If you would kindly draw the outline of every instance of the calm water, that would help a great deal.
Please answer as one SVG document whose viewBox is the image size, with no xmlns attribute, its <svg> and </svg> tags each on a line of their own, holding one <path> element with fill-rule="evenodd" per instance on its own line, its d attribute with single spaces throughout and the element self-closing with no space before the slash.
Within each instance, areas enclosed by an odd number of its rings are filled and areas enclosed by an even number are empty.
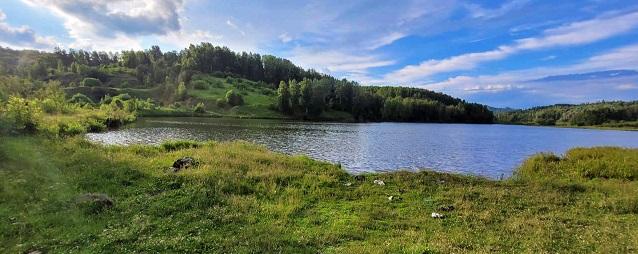
<svg viewBox="0 0 638 254">
<path fill-rule="evenodd" d="M 493 178 L 508 177 L 517 166 L 528 156 L 536 153 L 549 151 L 561 154 L 572 147 L 609 146 L 638 147 L 638 132 L 499 125 L 437 124 L 405 123 L 315 123 L 271 120 L 253 120 L 200 118 L 142 118 L 135 123 L 117 131 L 87 135 L 88 140 L 108 144 L 157 144 L 170 139 L 210 140 L 226 141 L 231 140 L 245 140 L 264 145 L 273 150 L 290 154 L 303 154 L 318 159 L 342 164 L 349 171 L 355 173 L 370 171 L 389 171 L 399 169 L 413 170 L 427 168 L 442 171 L 479 175 Z"/>
</svg>

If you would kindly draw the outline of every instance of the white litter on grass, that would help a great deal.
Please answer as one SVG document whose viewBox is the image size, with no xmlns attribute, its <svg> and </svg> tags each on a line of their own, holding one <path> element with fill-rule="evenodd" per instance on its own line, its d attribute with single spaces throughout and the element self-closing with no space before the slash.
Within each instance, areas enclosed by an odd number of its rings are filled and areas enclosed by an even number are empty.
<svg viewBox="0 0 638 254">
<path fill-rule="evenodd" d="M 344 185 L 349 187 L 350 186 L 353 184 L 350 182 L 345 183 Z"/>
<path fill-rule="evenodd" d="M 433 212 L 431 215 L 432 218 L 436 218 L 440 219 L 445 217 L 444 215 L 439 213 Z"/>
<path fill-rule="evenodd" d="M 392 201 L 394 198 L 394 196 L 389 196 L 388 199 L 390 201 Z"/>
<path fill-rule="evenodd" d="M 374 180 L 374 184 L 380 185 L 383 186 L 385 185 L 384 181 L 380 180 Z"/>
</svg>

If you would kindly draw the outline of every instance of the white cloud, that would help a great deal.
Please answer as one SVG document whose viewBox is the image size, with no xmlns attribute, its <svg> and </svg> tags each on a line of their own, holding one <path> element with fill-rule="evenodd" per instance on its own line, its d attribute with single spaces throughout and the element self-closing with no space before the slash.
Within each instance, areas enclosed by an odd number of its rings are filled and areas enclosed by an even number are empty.
<svg viewBox="0 0 638 254">
<path fill-rule="evenodd" d="M 513 0 L 504 4 L 500 7 L 495 9 L 487 9 L 483 8 L 478 5 L 474 4 L 466 4 L 466 8 L 469 10 L 472 17 L 477 18 L 490 19 L 502 16 L 514 10 L 521 8 L 529 2 L 529 0 Z"/>
<path fill-rule="evenodd" d="M 367 47 L 367 49 L 372 50 L 391 44 L 397 40 L 398 40 L 406 36 L 406 34 L 401 32 L 392 32 L 390 33 L 372 41 L 371 45 Z"/>
<path fill-rule="evenodd" d="M 344 77 L 351 77 L 355 76 L 359 77 L 363 77 L 368 73 L 368 69 L 376 67 L 380 67 L 394 64 L 394 61 L 390 60 L 383 60 L 373 56 L 366 56 L 356 55 L 335 51 L 324 51 L 312 50 L 301 48 L 297 48 L 293 50 L 290 60 L 300 65 L 305 68 L 311 68 L 322 72 L 335 74 Z"/>
<path fill-rule="evenodd" d="M 233 29 L 240 33 L 242 36 L 246 36 L 246 33 L 241 29 L 234 23 L 230 20 L 226 20 L 226 24 Z"/>
<path fill-rule="evenodd" d="M 293 38 L 287 33 L 282 33 L 278 38 L 282 41 L 280 42 L 287 43 L 293 40 Z"/>
<path fill-rule="evenodd" d="M 21 0 L 34 8 L 46 8 L 64 20 L 64 26 L 73 42 L 69 43 L 67 47 L 76 48 L 103 50 L 141 49 L 142 45 L 140 39 L 145 36 L 168 36 L 181 31 L 180 15 L 183 5 L 183 0 L 113 0 L 109 1 L 93 0 Z"/>
<path fill-rule="evenodd" d="M 627 90 L 638 90 L 638 85 L 634 84 L 633 84 L 627 83 L 629 84 L 622 84 L 615 87 L 615 89 L 624 91 Z"/>
<path fill-rule="evenodd" d="M 434 90 L 448 92 L 460 96 L 472 91 L 476 92 L 482 90 L 474 88 L 484 88 L 496 84 L 508 86 L 509 85 L 514 89 L 524 89 L 530 86 L 529 80 L 534 80 L 549 76 L 599 71 L 606 70 L 629 69 L 636 69 L 638 65 L 638 44 L 633 44 L 608 51 L 591 57 L 579 63 L 560 67 L 542 67 L 511 71 L 506 72 L 495 75 L 463 76 L 459 76 L 453 77 L 441 82 L 430 83 L 423 86 L 423 87 Z M 632 87 L 626 83 L 621 83 L 615 88 L 621 91 L 623 87 L 628 90 Z M 626 82 L 622 79 L 616 79 L 620 82 Z M 601 80 L 594 83 L 604 83 Z"/>
<path fill-rule="evenodd" d="M 486 85 L 480 86 L 479 85 L 463 88 L 464 91 L 469 92 L 499 92 L 507 90 L 517 89 L 521 89 L 525 87 L 525 86 L 520 85 L 504 84 L 490 84 Z"/>
<path fill-rule="evenodd" d="M 181 26 L 179 16 L 179 12 L 182 8 L 183 0 L 112 0 L 108 1 L 94 0 L 22 0 L 26 3 L 32 6 L 41 8 L 45 7 L 55 12 L 64 18 L 66 22 L 71 22 L 72 24 L 83 23 L 82 29 L 88 28 L 92 32 L 104 37 L 109 37 L 116 33 L 122 33 L 128 35 L 140 35 L 163 34 L 173 31 L 180 30 Z M 78 28 L 65 24 L 68 30 L 77 30 Z M 80 33 L 80 31 L 75 31 L 75 33 Z"/>
<path fill-rule="evenodd" d="M 185 48 L 192 44 L 198 44 L 203 42 L 218 43 L 223 39 L 223 36 L 213 34 L 210 32 L 202 30 L 188 31 L 181 30 L 179 31 L 171 32 L 161 37 L 161 41 L 168 43 L 175 47 L 180 48 Z"/>
<path fill-rule="evenodd" d="M 383 78 L 388 81 L 411 82 L 422 80 L 435 74 L 461 70 L 470 70 L 482 63 L 488 61 L 500 60 L 521 51 L 542 49 L 551 47 L 586 44 L 604 39 L 627 32 L 638 25 L 638 12 L 635 12 L 612 17 L 603 17 L 581 22 L 577 22 L 556 28 L 546 30 L 541 37 L 517 40 L 514 44 L 501 46 L 494 50 L 482 52 L 465 54 L 439 60 L 432 59 L 424 61 L 417 65 L 409 65 L 388 74 Z"/>
<path fill-rule="evenodd" d="M 56 41 L 51 37 L 44 37 L 37 34 L 33 30 L 26 26 L 14 27 L 5 22 L 7 17 L 5 13 L 0 9 L 0 45 L 16 48 L 24 48 L 47 49 L 51 49 L 57 45 Z"/>
<path fill-rule="evenodd" d="M 612 17 L 605 17 L 579 22 L 572 23 L 561 27 L 546 30 L 543 37 L 539 38 L 528 38 L 517 41 L 516 47 L 521 50 L 532 49 L 539 49 L 559 46 L 578 45 L 589 43 L 611 37 L 628 31 L 634 28 L 638 25 L 638 12 L 634 12 L 623 15 Z"/>
<path fill-rule="evenodd" d="M 475 68 L 480 63 L 484 61 L 503 59 L 514 51 L 514 49 L 510 47 L 504 46 L 495 50 L 483 52 L 465 54 L 441 60 L 430 60 L 423 62 L 418 65 L 408 65 L 397 71 L 390 73 L 385 76 L 385 80 L 404 82 L 412 81 L 430 76 L 439 73 L 457 70 L 467 70 Z"/>
</svg>

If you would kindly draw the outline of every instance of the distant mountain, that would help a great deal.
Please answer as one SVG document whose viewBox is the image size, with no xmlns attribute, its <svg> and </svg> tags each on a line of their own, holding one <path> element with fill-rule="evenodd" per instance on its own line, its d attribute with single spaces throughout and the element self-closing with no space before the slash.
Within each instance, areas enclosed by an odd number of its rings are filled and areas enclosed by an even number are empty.
<svg viewBox="0 0 638 254">
<path fill-rule="evenodd" d="M 583 80 L 602 79 L 623 77 L 634 76 L 638 76 L 638 71 L 632 70 L 606 70 L 608 71 L 591 72 L 587 73 L 573 74 L 549 76 L 543 78 L 527 81 L 530 82 L 541 82 L 564 81 L 576 81 Z"/>
<path fill-rule="evenodd" d="M 488 109 L 494 113 L 510 112 L 518 110 L 518 109 L 511 108 L 509 107 L 501 108 L 488 106 Z"/>
</svg>

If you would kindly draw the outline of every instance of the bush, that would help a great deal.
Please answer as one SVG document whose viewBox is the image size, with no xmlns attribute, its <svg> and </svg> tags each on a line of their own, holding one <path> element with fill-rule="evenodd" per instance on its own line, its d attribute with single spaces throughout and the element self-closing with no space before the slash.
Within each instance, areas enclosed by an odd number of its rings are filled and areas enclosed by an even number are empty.
<svg viewBox="0 0 638 254">
<path fill-rule="evenodd" d="M 206 81 L 202 80 L 195 80 L 197 81 L 193 81 L 192 84 L 193 88 L 199 90 L 204 90 L 208 89 L 208 83 Z"/>
<path fill-rule="evenodd" d="M 68 102 L 71 103 L 77 104 L 82 106 L 89 105 L 93 105 L 94 103 L 92 99 L 85 95 L 80 93 L 77 93 L 71 97 Z"/>
<path fill-rule="evenodd" d="M 38 104 L 33 100 L 28 100 L 23 98 L 11 96 L 6 104 L 6 108 L 3 113 L 3 114 L 14 130 L 29 132 L 31 133 L 36 131 L 38 123 L 40 123 L 42 119 L 42 110 Z"/>
<path fill-rule="evenodd" d="M 192 148 L 196 148 L 200 146 L 198 142 L 186 140 L 175 140 L 173 141 L 167 141 L 161 144 L 160 146 L 163 150 L 168 151 L 174 151 L 184 149 Z"/>
<path fill-rule="evenodd" d="M 244 105 L 243 104 L 243 100 L 242 96 L 238 93 L 231 89 L 226 94 L 226 101 L 229 105 L 234 106 Z"/>
<path fill-rule="evenodd" d="M 102 84 L 102 83 L 99 79 L 93 78 L 86 78 L 82 81 L 82 85 L 85 86 L 90 87 L 94 87 L 101 86 Z"/>
<path fill-rule="evenodd" d="M 186 98 L 187 92 L 185 84 L 182 81 L 177 87 L 175 93 L 177 99 L 179 100 L 183 100 Z"/>
<path fill-rule="evenodd" d="M 223 82 L 222 82 L 218 80 L 217 80 L 212 83 L 213 87 L 219 88 L 223 88 L 224 87 Z"/>
<path fill-rule="evenodd" d="M 199 113 L 204 113 L 206 112 L 205 107 L 205 105 L 201 102 L 199 102 L 194 108 L 194 112 Z"/>
<path fill-rule="evenodd" d="M 101 132 L 106 130 L 107 128 L 105 124 L 101 121 L 97 119 L 94 119 L 90 118 L 85 120 L 86 130 L 88 132 Z"/>
<path fill-rule="evenodd" d="M 226 100 L 221 98 L 220 98 L 216 100 L 216 106 L 220 108 L 224 108 L 226 105 Z"/>
<path fill-rule="evenodd" d="M 72 122 L 63 123 L 59 123 L 60 126 L 59 131 L 61 136 L 71 136 L 84 133 L 86 130 L 85 126 L 78 122 L 76 122 L 72 121 Z"/>
<path fill-rule="evenodd" d="M 113 97 L 113 99 L 117 99 L 126 101 L 127 100 L 131 100 L 132 98 L 129 94 L 125 93 L 124 94 L 120 94 L 116 96 Z"/>
</svg>

